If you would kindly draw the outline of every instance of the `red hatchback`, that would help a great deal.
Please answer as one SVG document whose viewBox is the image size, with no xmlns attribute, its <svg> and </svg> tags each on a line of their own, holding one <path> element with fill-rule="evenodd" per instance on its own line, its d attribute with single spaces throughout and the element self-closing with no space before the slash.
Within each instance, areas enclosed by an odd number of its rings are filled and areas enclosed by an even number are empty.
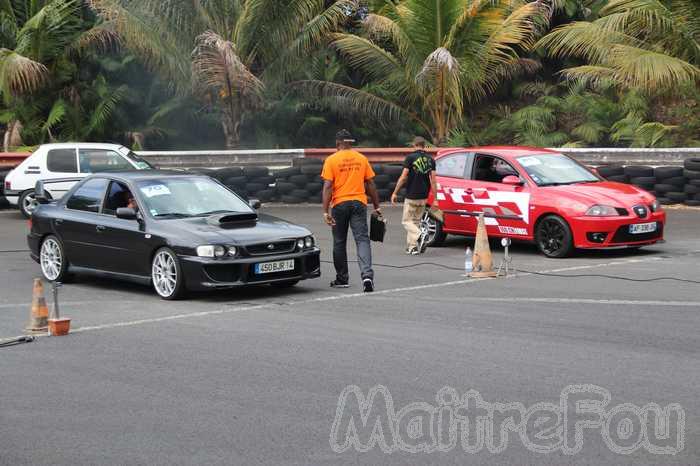
<svg viewBox="0 0 700 466">
<path fill-rule="evenodd" d="M 563 154 L 545 149 L 520 147 L 495 146 L 477 148 L 441 150 L 436 157 L 438 185 L 437 204 L 444 213 L 444 223 L 431 221 L 428 245 L 439 245 L 448 234 L 475 235 L 478 215 L 484 213 L 488 234 L 493 237 L 506 237 L 535 242 L 545 256 L 557 258 L 568 256 L 575 248 L 594 249 L 646 246 L 662 240 L 666 216 L 653 195 L 634 186 L 605 180 L 576 161 Z"/>
</svg>

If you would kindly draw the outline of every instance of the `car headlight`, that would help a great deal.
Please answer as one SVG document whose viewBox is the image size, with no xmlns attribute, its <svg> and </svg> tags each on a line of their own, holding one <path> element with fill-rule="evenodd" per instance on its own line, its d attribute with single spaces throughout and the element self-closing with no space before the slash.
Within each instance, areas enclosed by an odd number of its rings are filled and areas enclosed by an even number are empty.
<svg viewBox="0 0 700 466">
<path fill-rule="evenodd" d="M 661 209 L 661 205 L 657 199 L 654 199 L 652 203 L 649 205 L 650 209 L 652 212 L 656 212 L 660 210 Z"/>
<path fill-rule="evenodd" d="M 614 207 L 602 205 L 595 205 L 588 209 L 585 215 L 588 216 L 600 217 L 615 216 L 619 216 L 618 211 Z"/>
<path fill-rule="evenodd" d="M 200 257 L 215 257 L 219 258 L 225 256 L 227 252 L 226 248 L 224 246 L 216 245 L 203 245 L 196 248 L 197 255 Z"/>
<path fill-rule="evenodd" d="M 238 251 L 237 252 L 237 248 L 234 246 L 230 246 L 228 249 L 228 255 L 234 257 L 232 256 L 236 256 Z"/>
<path fill-rule="evenodd" d="M 301 250 L 302 249 L 304 248 L 304 239 L 298 239 L 296 243 L 297 249 Z"/>
<path fill-rule="evenodd" d="M 309 236 L 304 239 L 304 246 L 308 249 L 313 248 L 315 244 L 315 240 L 313 236 Z"/>
</svg>

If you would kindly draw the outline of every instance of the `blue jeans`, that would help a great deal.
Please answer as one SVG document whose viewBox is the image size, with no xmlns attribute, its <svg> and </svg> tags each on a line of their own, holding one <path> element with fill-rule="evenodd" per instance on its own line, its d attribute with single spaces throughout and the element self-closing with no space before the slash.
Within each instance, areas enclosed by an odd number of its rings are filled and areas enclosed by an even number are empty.
<svg viewBox="0 0 700 466">
<path fill-rule="evenodd" d="M 347 259 L 347 239 L 349 227 L 351 228 L 356 245 L 358 261 L 362 279 L 368 278 L 373 279 L 374 275 L 372 264 L 371 249 L 368 231 L 367 214 L 367 206 L 359 201 L 347 201 L 336 205 L 332 209 L 331 214 L 336 224 L 333 228 L 333 258 L 336 271 L 336 280 L 343 283 L 348 283 L 349 277 Z"/>
</svg>

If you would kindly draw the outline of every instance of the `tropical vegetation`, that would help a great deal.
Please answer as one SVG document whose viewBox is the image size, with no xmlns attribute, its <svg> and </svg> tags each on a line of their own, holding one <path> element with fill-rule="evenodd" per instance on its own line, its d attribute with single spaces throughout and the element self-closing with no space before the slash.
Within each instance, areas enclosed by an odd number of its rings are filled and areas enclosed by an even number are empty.
<svg viewBox="0 0 700 466">
<path fill-rule="evenodd" d="M 350 127 L 364 145 L 405 145 L 413 134 L 424 135 L 436 145 L 479 144 L 521 144 L 543 146 L 578 146 L 654 147 L 700 145 L 700 119 L 696 118 L 700 99 L 700 3 L 695 0 L 79 0 L 0 0 L 0 116 L 6 150 L 52 141 L 79 140 L 117 141 L 135 148 L 257 148 L 329 146 L 338 127 Z"/>
</svg>

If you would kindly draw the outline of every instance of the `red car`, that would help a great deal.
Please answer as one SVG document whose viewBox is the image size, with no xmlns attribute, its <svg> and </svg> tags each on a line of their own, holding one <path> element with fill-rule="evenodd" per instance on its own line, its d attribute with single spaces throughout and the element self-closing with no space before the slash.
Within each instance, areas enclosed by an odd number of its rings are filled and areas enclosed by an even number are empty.
<svg viewBox="0 0 700 466">
<path fill-rule="evenodd" d="M 488 234 L 492 237 L 504 237 L 535 242 L 544 255 L 559 259 L 568 255 L 576 248 L 593 249 L 629 247 L 636 248 L 661 241 L 666 220 L 664 212 L 653 195 L 634 186 L 605 180 L 595 173 L 566 155 L 547 149 L 520 147 L 495 146 L 475 148 L 441 150 L 436 157 L 438 187 L 437 204 L 444 213 L 444 223 L 430 220 L 427 245 L 439 245 L 448 234 L 475 235 L 479 212 L 484 212 Z"/>
</svg>

